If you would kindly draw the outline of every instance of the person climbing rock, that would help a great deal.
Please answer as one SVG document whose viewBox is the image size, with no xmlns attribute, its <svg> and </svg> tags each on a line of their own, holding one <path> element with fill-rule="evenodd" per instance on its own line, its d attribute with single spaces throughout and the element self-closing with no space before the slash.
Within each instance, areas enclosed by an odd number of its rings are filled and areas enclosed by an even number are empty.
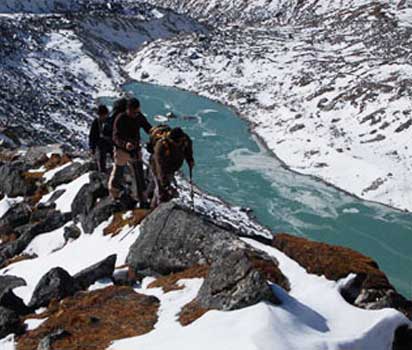
<svg viewBox="0 0 412 350">
<path fill-rule="evenodd" d="M 99 105 L 97 109 L 97 117 L 93 122 L 90 130 L 89 139 L 89 146 L 92 153 L 96 160 L 98 171 L 101 172 L 106 173 L 107 169 L 107 155 L 112 156 L 113 148 L 112 141 L 110 135 L 105 134 L 104 130 L 107 123 L 109 119 L 109 112 L 108 108 L 104 105 Z"/>
<path fill-rule="evenodd" d="M 185 160 L 186 160 L 191 172 L 195 164 L 193 153 L 193 148 L 192 141 L 188 135 L 180 128 L 168 129 L 164 125 L 151 130 L 151 148 L 152 152 L 151 161 L 151 165 L 155 186 L 154 194 L 151 207 L 155 207 L 162 202 L 167 202 L 178 194 L 172 185 L 175 180 L 175 174 L 182 166 Z"/>
<path fill-rule="evenodd" d="M 115 164 L 109 182 L 109 190 L 111 195 L 115 200 L 120 198 L 122 183 L 124 179 L 124 172 L 127 165 L 130 168 L 133 180 L 133 191 L 139 202 L 141 208 L 148 208 L 147 199 L 145 193 L 145 183 L 142 157 L 140 141 L 140 130 L 143 129 L 148 135 L 152 127 L 151 125 L 141 112 L 139 99 L 131 98 L 127 104 L 127 111 L 117 116 L 114 123 L 113 136 L 113 141 L 115 146 L 114 157 Z"/>
</svg>

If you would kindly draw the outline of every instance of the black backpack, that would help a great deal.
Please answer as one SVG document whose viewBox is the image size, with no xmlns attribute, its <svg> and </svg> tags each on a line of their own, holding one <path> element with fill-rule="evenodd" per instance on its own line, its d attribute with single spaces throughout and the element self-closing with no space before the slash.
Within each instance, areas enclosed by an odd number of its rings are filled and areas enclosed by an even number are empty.
<svg viewBox="0 0 412 350">
<path fill-rule="evenodd" d="M 114 126 L 115 118 L 114 116 L 110 116 L 104 123 L 102 127 L 102 134 L 104 139 L 112 141 L 113 135 Z"/>
</svg>

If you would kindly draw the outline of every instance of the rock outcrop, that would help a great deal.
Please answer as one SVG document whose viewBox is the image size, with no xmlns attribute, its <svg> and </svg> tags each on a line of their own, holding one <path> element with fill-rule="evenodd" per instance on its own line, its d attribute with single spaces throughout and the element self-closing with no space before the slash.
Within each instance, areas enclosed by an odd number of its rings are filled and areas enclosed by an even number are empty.
<svg viewBox="0 0 412 350">
<path fill-rule="evenodd" d="M 135 271 L 140 273 L 165 275 L 182 271 L 196 265 L 211 265 L 210 271 L 197 297 L 198 302 L 205 308 L 214 308 L 222 310 L 232 310 L 251 305 L 263 300 L 279 303 L 267 281 L 270 280 L 289 290 L 288 280 L 277 267 L 277 261 L 263 253 L 254 250 L 238 238 L 235 233 L 224 230 L 205 218 L 180 207 L 174 203 L 169 203 L 161 206 L 145 219 L 141 228 L 141 234 L 130 250 L 127 260 L 129 264 Z M 271 279 L 261 266 L 270 265 L 273 273 Z"/>
<path fill-rule="evenodd" d="M 412 319 L 412 302 L 400 295 L 390 283 L 387 277 L 379 268 L 378 264 L 373 260 L 351 249 L 308 240 L 307 239 L 286 234 L 277 234 L 273 240 L 272 245 L 296 261 L 301 265 L 310 273 L 322 276 L 322 275 L 331 280 L 338 280 L 355 273 L 356 277 L 340 290 L 346 300 L 356 306 L 367 309 L 395 308 L 405 314 L 408 318 Z"/>
<path fill-rule="evenodd" d="M 75 282 L 72 276 L 68 272 L 61 268 L 57 267 L 52 269 L 45 275 L 41 279 L 37 285 L 34 291 L 30 302 L 29 307 L 36 309 L 42 307 L 47 307 L 52 300 L 60 300 L 66 297 L 74 295 L 77 289 L 76 290 Z"/>
</svg>

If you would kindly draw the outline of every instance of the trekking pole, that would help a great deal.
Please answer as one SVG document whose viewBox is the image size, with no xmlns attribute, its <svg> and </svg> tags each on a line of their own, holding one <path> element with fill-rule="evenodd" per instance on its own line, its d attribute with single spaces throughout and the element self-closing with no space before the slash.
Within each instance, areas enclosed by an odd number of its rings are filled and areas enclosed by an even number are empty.
<svg viewBox="0 0 412 350">
<path fill-rule="evenodd" d="M 193 170 L 192 166 L 189 166 L 190 181 L 191 191 L 191 202 L 193 211 L 195 211 L 194 193 L 193 174 Z"/>
</svg>

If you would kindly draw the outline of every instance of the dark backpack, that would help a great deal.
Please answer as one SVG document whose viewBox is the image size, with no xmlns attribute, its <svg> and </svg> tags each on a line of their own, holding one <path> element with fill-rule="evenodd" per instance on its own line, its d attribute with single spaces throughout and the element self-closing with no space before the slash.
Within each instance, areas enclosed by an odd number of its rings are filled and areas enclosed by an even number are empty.
<svg viewBox="0 0 412 350">
<path fill-rule="evenodd" d="M 102 135 L 105 140 L 112 142 L 114 126 L 115 119 L 114 116 L 110 116 L 104 123 L 102 127 Z"/>
</svg>

